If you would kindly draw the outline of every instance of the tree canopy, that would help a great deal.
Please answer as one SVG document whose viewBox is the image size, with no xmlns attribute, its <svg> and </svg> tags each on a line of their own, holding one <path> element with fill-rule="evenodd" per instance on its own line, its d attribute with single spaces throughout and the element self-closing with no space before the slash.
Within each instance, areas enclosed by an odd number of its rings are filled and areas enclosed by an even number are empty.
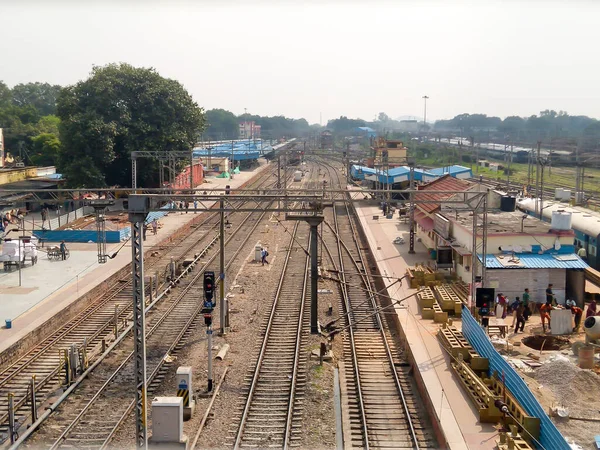
<svg viewBox="0 0 600 450">
<path fill-rule="evenodd" d="M 245 121 L 252 121 L 261 126 L 261 137 L 265 139 L 274 139 L 299 137 L 310 132 L 310 127 L 308 123 L 305 119 L 294 119 L 283 116 L 264 116 L 248 114 L 244 114 L 237 116 L 231 112 L 223 109 L 213 109 L 206 112 L 207 127 L 203 135 L 204 140 L 221 140 L 238 139 L 239 135 L 239 124 Z"/>
<path fill-rule="evenodd" d="M 533 142 L 538 140 L 551 141 L 573 142 L 594 133 L 594 124 L 599 123 L 595 119 L 584 116 L 570 116 L 566 111 L 543 110 L 539 115 L 535 115 L 525 118 L 517 116 L 509 116 L 503 120 L 497 117 L 489 117 L 484 114 L 460 114 L 449 120 L 440 120 L 435 123 L 435 131 L 459 131 L 466 135 L 471 135 L 478 139 L 483 137 L 490 138 L 508 139 L 518 142 Z"/>
<path fill-rule="evenodd" d="M 343 134 L 355 132 L 357 127 L 363 127 L 367 125 L 367 122 L 361 119 L 351 119 L 345 116 L 341 116 L 337 119 L 329 120 L 326 127 L 338 134 Z"/>
<path fill-rule="evenodd" d="M 137 68 L 127 64 L 112 64 L 102 67 L 95 67 L 88 79 L 63 89 L 58 99 L 57 114 L 61 120 L 59 128 L 62 143 L 59 161 L 60 168 L 71 186 L 86 187 L 110 185 L 129 186 L 131 178 L 130 155 L 132 151 L 146 150 L 163 151 L 190 151 L 206 122 L 203 111 L 179 82 L 161 77 L 154 69 Z M 156 185 L 158 178 L 157 162 L 153 160 L 140 160 L 140 185 Z"/>
<path fill-rule="evenodd" d="M 53 165 L 56 161 L 60 144 L 58 137 L 58 124 L 60 120 L 52 114 L 56 109 L 56 96 L 60 90 L 60 86 L 52 86 L 47 83 L 32 83 L 20 84 L 11 89 L 0 80 L 0 126 L 3 130 L 5 145 L 5 150 L 15 157 L 20 155 L 23 161 L 33 164 Z M 44 140 L 52 141 L 52 145 L 44 148 L 44 159 L 34 157 L 41 147 L 35 145 L 36 138 L 45 135 Z"/>
</svg>

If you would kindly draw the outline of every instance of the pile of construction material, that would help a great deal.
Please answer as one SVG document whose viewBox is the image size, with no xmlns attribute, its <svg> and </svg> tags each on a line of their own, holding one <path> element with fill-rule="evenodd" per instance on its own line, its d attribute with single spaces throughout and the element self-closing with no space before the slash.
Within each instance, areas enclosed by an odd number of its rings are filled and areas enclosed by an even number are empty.
<svg viewBox="0 0 600 450">
<path fill-rule="evenodd" d="M 466 297 L 463 296 L 462 288 L 456 283 L 450 284 L 441 284 L 431 287 L 424 287 L 418 292 L 417 297 L 423 319 L 432 319 L 437 323 L 444 323 L 448 321 L 449 315 L 460 317 L 462 310 L 462 305 L 466 303 Z"/>
<path fill-rule="evenodd" d="M 539 440 L 540 428 L 540 419 L 528 415 L 518 401 L 506 388 L 497 372 L 489 378 L 489 360 L 477 353 L 464 337 L 461 331 L 454 327 L 444 323 L 439 331 L 438 336 L 441 342 L 453 359 L 451 365 L 458 378 L 479 412 L 479 420 L 483 423 L 502 423 L 510 428 L 512 432 L 502 434 L 497 442 L 498 448 L 505 449 L 511 448 L 526 449 L 532 448 L 531 436 Z M 496 404 L 496 400 L 500 400 L 506 404 L 511 414 L 507 415 L 503 414 Z M 519 428 L 527 431 L 519 433 Z"/>
</svg>

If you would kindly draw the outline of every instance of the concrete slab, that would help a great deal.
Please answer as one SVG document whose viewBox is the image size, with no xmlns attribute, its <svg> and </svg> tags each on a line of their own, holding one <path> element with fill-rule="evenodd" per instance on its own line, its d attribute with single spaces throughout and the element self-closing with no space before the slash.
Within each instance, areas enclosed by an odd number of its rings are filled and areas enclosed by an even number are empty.
<svg viewBox="0 0 600 450">
<path fill-rule="evenodd" d="M 0 273 L 0 320 L 13 319 L 11 330 L 0 326 L 0 354 L 55 315 L 89 292 L 111 276 L 131 264 L 131 245 L 120 243 L 107 246 L 107 254 L 120 250 L 116 257 L 105 264 L 97 264 L 96 244 L 77 243 L 68 245 L 72 256 L 66 261 L 50 262 L 44 254 L 40 254 L 36 266 L 27 266 L 22 272 L 22 287 L 18 287 L 18 272 Z M 160 220 L 160 229 L 156 236 L 149 232 L 144 243 L 145 251 L 153 247 L 198 215 L 192 212 L 188 213 L 177 211 L 169 214 Z M 264 160 L 259 160 L 260 166 L 251 171 L 245 171 L 235 175 L 234 180 L 207 177 L 204 183 L 195 188 L 199 191 L 208 186 L 212 188 L 229 185 L 233 188 L 239 187 L 267 168 L 269 164 Z"/>
<path fill-rule="evenodd" d="M 450 449 L 495 449 L 494 437 L 498 434 L 492 425 L 479 423 L 477 414 L 473 405 L 453 374 L 450 365 L 450 358 L 436 337 L 438 325 L 428 320 L 421 320 L 416 298 L 413 296 L 394 308 L 407 338 L 407 342 L 413 355 L 443 434 Z M 415 254 L 409 254 L 409 231 L 408 224 L 400 223 L 396 215 L 393 219 L 384 219 L 377 207 L 364 204 L 357 204 L 356 209 L 370 246 L 382 275 L 392 278 L 384 280 L 387 286 L 391 285 L 395 280 L 404 276 L 407 267 L 430 260 L 427 250 L 419 241 L 415 243 Z M 398 283 L 389 288 L 389 293 L 393 300 L 399 300 L 415 293 L 405 282 L 400 287 Z M 397 246 L 391 242 L 398 236 L 402 236 L 407 244 Z M 374 215 L 380 215 L 379 220 L 373 220 Z"/>
</svg>

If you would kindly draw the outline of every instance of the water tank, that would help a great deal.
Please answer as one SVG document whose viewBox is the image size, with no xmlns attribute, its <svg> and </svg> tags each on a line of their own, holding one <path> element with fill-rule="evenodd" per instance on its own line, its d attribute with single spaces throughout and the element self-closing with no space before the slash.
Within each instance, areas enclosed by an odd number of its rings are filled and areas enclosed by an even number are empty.
<svg viewBox="0 0 600 450">
<path fill-rule="evenodd" d="M 516 197 L 512 196 L 502 196 L 501 199 L 500 205 L 500 209 L 501 211 L 510 212 L 514 212 L 516 208 Z"/>
<path fill-rule="evenodd" d="M 551 229 L 556 230 L 571 230 L 572 213 L 561 210 L 552 212 L 551 225 Z"/>
<path fill-rule="evenodd" d="M 567 189 L 560 188 L 556 188 L 555 191 L 555 199 L 561 201 L 569 201 L 571 196 L 571 191 Z"/>
</svg>

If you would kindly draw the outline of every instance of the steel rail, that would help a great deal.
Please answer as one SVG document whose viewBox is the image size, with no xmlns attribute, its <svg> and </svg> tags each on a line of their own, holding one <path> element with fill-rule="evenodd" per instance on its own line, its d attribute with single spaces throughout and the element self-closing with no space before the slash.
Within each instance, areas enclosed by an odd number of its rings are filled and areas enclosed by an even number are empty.
<svg viewBox="0 0 600 450">
<path fill-rule="evenodd" d="M 411 437 L 415 449 L 419 449 L 418 440 L 406 398 L 402 386 L 395 368 L 393 357 L 385 332 L 379 309 L 376 303 L 373 287 L 366 271 L 367 266 L 365 263 L 363 255 L 359 245 L 360 237 L 353 222 L 352 218 L 356 216 L 356 212 L 353 207 L 352 213 L 347 203 L 343 203 L 346 211 L 346 216 L 352 232 L 353 242 L 355 243 L 357 252 L 362 270 L 348 247 L 342 239 L 339 232 L 337 210 L 333 208 L 335 232 L 340 252 L 340 262 L 342 269 L 341 277 L 343 281 L 343 285 L 342 289 L 346 291 L 346 277 L 342 262 L 341 249 L 343 247 L 361 279 L 367 290 L 372 309 L 376 312 L 374 316 L 376 319 L 384 347 L 397 390 L 404 410 L 406 421 L 409 427 Z M 353 354 L 355 352 L 354 341 L 353 333 L 351 333 Z M 334 169 L 335 173 L 339 183 L 339 173 Z M 352 332 L 352 325 L 347 329 Z M 357 379 L 357 385 L 361 384 L 359 379 Z M 322 163 L 326 166 L 333 167 L 326 163 Z M 368 441 L 368 434 L 364 437 Z M 358 386 L 356 390 L 360 393 Z M 348 316 L 349 321 L 352 318 Z"/>
<path fill-rule="evenodd" d="M 58 334 L 48 336 L 41 344 L 47 343 L 40 349 L 38 345 L 33 347 L 0 373 L 0 375 L 5 374 L 10 370 L 15 370 L 0 381 L 0 388 L 4 387 L 20 374 L 41 358 L 49 356 L 47 351 L 56 346 L 66 346 L 59 341 L 64 339 L 72 332 L 105 307 L 118 296 L 131 287 L 131 282 L 122 284 L 117 281 L 110 286 L 114 287 L 118 285 L 118 289 L 110 293 L 108 297 L 101 296 L 89 307 L 80 313 L 74 322 L 58 330 Z M 112 327 L 115 318 L 111 313 L 111 318 L 99 326 L 91 335 L 87 336 L 88 342 L 92 342 Z M 62 369 L 60 362 L 50 373 L 36 383 L 38 390 L 42 389 L 54 379 Z M 176 260 L 180 260 L 209 235 L 207 231 L 202 231 L 201 236 L 192 239 L 192 243 L 183 250 Z M 29 402 L 27 392 L 15 402 L 14 410 L 18 411 Z M 219 213 L 213 213 L 201 221 L 196 229 L 200 231 L 200 227 L 210 223 L 215 217 L 219 217 Z M 119 319 L 130 316 L 131 305 L 129 301 L 119 313 Z M 0 415 L 0 424 L 5 424 L 8 418 L 8 411 Z M 263 177 L 258 180 L 260 187 L 269 181 L 269 177 Z M 211 241 L 205 250 L 200 253 L 202 255 L 218 238 L 217 234 Z M 162 258 L 151 262 L 152 266 L 167 258 L 168 254 Z M 191 233 L 181 239 L 184 243 L 188 237 L 196 233 Z M 219 222 L 215 222 L 210 229 L 215 228 Z M 247 217 L 253 215 L 249 213 Z M 39 401 L 43 400 L 40 396 Z"/>
<path fill-rule="evenodd" d="M 274 299 L 269 315 L 258 358 L 256 364 L 248 395 L 246 399 L 234 445 L 234 449 L 239 449 L 241 444 L 245 425 L 248 417 L 250 408 L 257 383 L 259 378 L 261 366 L 263 361 L 272 326 L 281 292 L 283 287 L 284 281 L 291 255 L 296 234 L 299 226 L 299 222 L 295 222 L 289 247 L 287 251 L 283 269 L 279 280 Z M 303 298 L 305 293 L 303 288 Z"/>
<path fill-rule="evenodd" d="M 68 435 L 90 409 L 105 390 L 120 373 L 134 355 L 132 351 L 112 374 L 109 378 L 98 390 L 72 422 L 66 427 L 62 434 L 58 437 L 50 448 L 54 449 L 59 447 L 63 440 L 67 439 Z M 216 259 L 219 253 L 215 253 L 207 262 L 204 266 L 183 289 L 183 290 L 147 333 L 147 337 L 152 336 L 159 326 L 163 323 L 186 296 L 190 289 L 192 289 L 205 271 L 207 266 Z M 165 354 L 169 354 L 179 343 L 185 333 L 196 319 L 202 308 L 201 304 L 192 314 L 174 341 Z M 135 401 L 132 401 L 125 412 L 119 419 L 117 423 L 110 433 L 105 442 L 101 448 L 105 447 L 119 427 L 125 420 L 133 408 Z M 252 227 L 244 241 L 236 250 L 227 265 L 228 268 L 253 233 L 264 216 L 263 212 L 261 216 Z M 250 218 L 253 214 L 248 214 L 244 220 L 228 238 L 226 244 L 229 244 Z M 163 355 L 160 359 L 159 363 L 148 379 L 148 384 L 156 377 L 165 360 Z M 202 256 L 198 256 L 194 261 L 196 262 Z M 221 281 L 217 280 L 217 285 Z"/>
</svg>

